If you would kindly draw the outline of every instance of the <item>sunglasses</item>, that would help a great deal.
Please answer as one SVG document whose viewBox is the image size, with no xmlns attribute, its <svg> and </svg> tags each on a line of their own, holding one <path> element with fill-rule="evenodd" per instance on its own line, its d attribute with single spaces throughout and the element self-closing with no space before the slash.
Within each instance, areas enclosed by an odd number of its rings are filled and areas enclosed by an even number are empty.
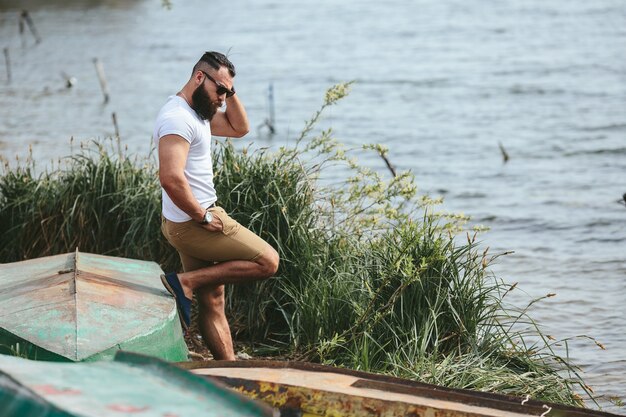
<svg viewBox="0 0 626 417">
<path fill-rule="evenodd" d="M 229 89 L 222 84 L 218 82 L 205 72 L 201 70 L 202 73 L 210 80 L 216 85 L 216 93 L 219 95 L 217 96 L 225 94 L 226 96 L 227 97 L 231 97 L 235 94 L 235 90 L 234 86 L 230 89 Z"/>
</svg>

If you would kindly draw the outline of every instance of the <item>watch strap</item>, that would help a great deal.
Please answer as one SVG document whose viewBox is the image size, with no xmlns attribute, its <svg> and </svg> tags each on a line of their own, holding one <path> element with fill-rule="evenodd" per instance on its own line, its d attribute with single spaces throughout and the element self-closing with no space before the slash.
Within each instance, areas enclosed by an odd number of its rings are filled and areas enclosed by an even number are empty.
<svg viewBox="0 0 626 417">
<path fill-rule="evenodd" d="M 205 213 L 204 213 L 202 221 L 201 220 L 200 224 L 205 225 L 211 222 L 207 220 L 207 214 L 209 211 L 210 207 L 208 207 L 207 209 L 206 207 Z"/>
</svg>

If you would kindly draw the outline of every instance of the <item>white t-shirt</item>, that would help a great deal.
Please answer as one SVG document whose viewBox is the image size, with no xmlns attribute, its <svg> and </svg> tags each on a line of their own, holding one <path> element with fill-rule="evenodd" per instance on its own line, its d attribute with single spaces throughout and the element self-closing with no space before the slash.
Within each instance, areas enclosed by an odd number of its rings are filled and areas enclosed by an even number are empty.
<svg viewBox="0 0 626 417">
<path fill-rule="evenodd" d="M 202 207 L 207 207 L 216 202 L 217 198 L 213 181 L 213 172 L 211 152 L 211 135 L 210 122 L 202 120 L 183 98 L 178 96 L 171 96 L 160 111 L 157 117 L 153 134 L 153 139 L 158 149 L 160 139 L 167 135 L 177 135 L 189 142 L 190 147 L 185 166 L 184 172 L 194 196 Z M 191 220 L 190 216 L 176 206 L 164 190 L 162 190 L 162 212 L 164 217 L 173 222 L 183 222 Z"/>
</svg>

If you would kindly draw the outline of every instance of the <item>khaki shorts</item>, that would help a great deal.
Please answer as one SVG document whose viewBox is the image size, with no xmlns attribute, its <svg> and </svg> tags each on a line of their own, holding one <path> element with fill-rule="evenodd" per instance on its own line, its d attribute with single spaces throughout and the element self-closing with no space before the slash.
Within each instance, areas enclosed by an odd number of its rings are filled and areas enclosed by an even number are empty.
<svg viewBox="0 0 626 417">
<path fill-rule="evenodd" d="M 191 271 L 212 265 L 217 262 L 221 262 L 233 260 L 254 260 L 264 252 L 269 245 L 265 241 L 230 217 L 220 206 L 208 209 L 223 222 L 223 230 L 215 232 L 208 231 L 200 224 L 192 220 L 180 223 L 170 221 L 162 217 L 161 231 L 168 241 L 178 252 L 185 271 Z"/>
</svg>

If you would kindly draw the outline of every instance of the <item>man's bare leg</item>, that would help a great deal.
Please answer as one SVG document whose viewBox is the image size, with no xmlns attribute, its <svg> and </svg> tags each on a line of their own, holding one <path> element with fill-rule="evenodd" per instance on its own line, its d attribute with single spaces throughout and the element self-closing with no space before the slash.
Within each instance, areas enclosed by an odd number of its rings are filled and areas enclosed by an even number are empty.
<svg viewBox="0 0 626 417">
<path fill-rule="evenodd" d="M 214 287 L 221 285 L 247 282 L 269 278 L 275 274 L 278 268 L 279 258 L 278 253 L 268 244 L 263 253 L 252 261 L 239 260 L 227 261 L 203 268 L 178 274 L 178 278 L 183 288 L 184 293 L 187 298 L 192 299 L 193 292 L 205 286 Z"/>
<path fill-rule="evenodd" d="M 232 338 L 228 322 L 225 315 L 225 298 L 224 285 L 206 286 L 200 288 L 195 291 L 198 302 L 199 309 L 198 326 L 204 342 L 211 352 L 215 360 L 235 360 Z"/>
</svg>

